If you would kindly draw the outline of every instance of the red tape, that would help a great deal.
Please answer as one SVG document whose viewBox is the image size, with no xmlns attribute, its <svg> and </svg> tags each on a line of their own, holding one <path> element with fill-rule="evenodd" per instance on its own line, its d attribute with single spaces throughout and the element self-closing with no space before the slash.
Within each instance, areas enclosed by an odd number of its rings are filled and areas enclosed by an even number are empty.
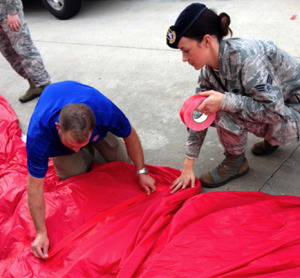
<svg viewBox="0 0 300 278">
<path fill-rule="evenodd" d="M 216 113 L 211 114 L 208 116 L 199 112 L 195 113 L 193 112 L 197 112 L 196 109 L 206 98 L 205 96 L 198 95 L 194 95 L 186 100 L 182 106 L 182 107 L 180 111 L 180 116 L 182 121 L 185 125 L 191 129 L 196 131 L 203 130 L 207 128 L 212 124 L 215 119 Z"/>
</svg>

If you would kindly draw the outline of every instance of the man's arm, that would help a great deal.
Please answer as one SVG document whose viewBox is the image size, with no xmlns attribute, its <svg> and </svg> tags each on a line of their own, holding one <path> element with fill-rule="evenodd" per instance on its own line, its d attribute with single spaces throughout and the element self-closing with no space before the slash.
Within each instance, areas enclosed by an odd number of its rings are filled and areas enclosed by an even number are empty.
<svg viewBox="0 0 300 278">
<path fill-rule="evenodd" d="M 142 169 L 145 167 L 144 164 L 144 157 L 142 148 L 141 143 L 137 134 L 134 128 L 132 126 L 131 128 L 131 133 L 128 137 L 124 138 L 124 140 L 126 147 L 128 153 L 135 166 L 137 171 Z M 139 178 L 140 185 L 144 188 L 148 195 L 150 194 L 150 190 L 152 190 L 152 192 L 156 192 L 155 181 L 150 175 L 146 174 L 141 174 L 140 173 Z"/>
<path fill-rule="evenodd" d="M 47 231 L 45 221 L 45 211 L 44 188 L 44 178 L 36 178 L 29 174 L 28 175 L 28 182 L 27 186 L 28 202 L 29 210 L 35 227 L 36 233 L 36 237 L 32 245 L 33 253 L 37 258 L 46 259 L 48 256 L 49 240 L 47 235 Z"/>
</svg>

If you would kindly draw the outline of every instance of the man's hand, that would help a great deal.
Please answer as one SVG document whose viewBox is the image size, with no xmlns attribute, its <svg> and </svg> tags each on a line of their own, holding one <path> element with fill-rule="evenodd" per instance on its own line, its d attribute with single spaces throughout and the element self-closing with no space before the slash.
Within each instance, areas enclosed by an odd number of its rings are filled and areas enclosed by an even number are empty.
<svg viewBox="0 0 300 278">
<path fill-rule="evenodd" d="M 27 197 L 29 210 L 33 221 L 35 226 L 36 233 L 36 237 L 32 245 L 33 253 L 37 258 L 46 259 L 48 255 L 49 241 L 47 234 L 47 231 L 45 221 L 45 211 L 44 188 L 44 178 L 36 178 L 29 174 L 28 175 L 27 192 L 28 196 Z"/>
<path fill-rule="evenodd" d="M 18 32 L 20 30 L 21 26 L 21 24 L 18 14 L 13 15 L 9 15 L 8 13 L 7 18 L 7 24 L 13 32 Z"/>
<path fill-rule="evenodd" d="M 49 240 L 47 236 L 47 234 L 37 234 L 37 235 L 34 241 L 31 246 L 32 246 L 32 249 L 35 256 L 40 259 L 47 259 L 48 256 Z"/>
<path fill-rule="evenodd" d="M 132 126 L 131 129 L 131 133 L 128 137 L 124 138 L 123 137 L 126 147 L 127 151 L 137 170 L 143 169 L 145 167 L 144 162 L 144 157 L 142 148 L 141 143 L 137 134 L 134 128 Z M 149 175 L 145 173 L 143 174 L 138 175 L 140 184 L 144 189 L 146 191 L 147 195 L 149 195 L 151 191 L 154 192 L 156 191 L 155 182 L 155 180 Z"/>
<path fill-rule="evenodd" d="M 147 194 L 148 195 L 150 195 L 151 190 L 153 192 L 157 191 L 156 190 L 155 181 L 150 175 L 146 174 L 141 174 L 137 177 L 139 177 L 139 181 L 141 186 L 143 187 Z"/>
<path fill-rule="evenodd" d="M 225 96 L 224 94 L 216 91 L 211 90 L 211 91 L 200 92 L 199 95 L 206 96 L 207 98 L 198 106 L 196 110 L 203 114 L 208 115 L 218 112 L 220 109 L 220 105 L 222 101 Z"/>
</svg>

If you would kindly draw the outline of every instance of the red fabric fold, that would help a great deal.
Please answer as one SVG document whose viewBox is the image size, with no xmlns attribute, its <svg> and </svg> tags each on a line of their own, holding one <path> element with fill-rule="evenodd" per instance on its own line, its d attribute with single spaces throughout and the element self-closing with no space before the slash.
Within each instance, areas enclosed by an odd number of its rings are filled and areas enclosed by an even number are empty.
<svg viewBox="0 0 300 278">
<path fill-rule="evenodd" d="M 50 161 L 45 183 L 46 221 L 50 243 L 49 258 L 45 261 L 35 258 L 31 250 L 31 243 L 34 239 L 35 233 L 28 209 L 26 188 L 27 178 L 25 143 L 20 139 L 21 133 L 16 115 L 4 98 L 0 97 L 0 222 L 0 277 L 56 277 L 146 277 L 300 277 L 300 198 L 291 196 L 274 196 L 257 192 L 216 192 L 199 194 L 201 186 L 198 180 L 195 188 L 189 188 L 171 195 L 169 188 L 174 179 L 180 175 L 180 171 L 169 167 L 147 165 L 150 174 L 157 182 L 157 192 L 147 196 L 138 183 L 133 165 L 121 162 L 102 164 L 94 164 L 90 172 L 70 178 L 64 181 L 59 180 Z"/>
</svg>

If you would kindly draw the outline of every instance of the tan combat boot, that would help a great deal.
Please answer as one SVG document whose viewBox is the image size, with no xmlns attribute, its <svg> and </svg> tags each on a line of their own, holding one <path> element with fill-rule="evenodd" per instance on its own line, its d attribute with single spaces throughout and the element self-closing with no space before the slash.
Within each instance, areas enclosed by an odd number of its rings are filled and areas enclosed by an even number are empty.
<svg viewBox="0 0 300 278">
<path fill-rule="evenodd" d="M 32 81 L 28 80 L 30 85 L 30 87 L 24 95 L 19 98 L 19 101 L 23 103 L 27 102 L 37 97 L 39 97 L 45 88 L 45 87 L 49 85 L 50 84 L 46 84 L 39 87 L 35 87 L 37 86 Z"/>
<path fill-rule="evenodd" d="M 242 176 L 249 172 L 249 168 L 248 163 L 245 157 L 244 153 L 239 155 L 231 155 L 227 153 L 224 153 L 226 157 L 223 162 L 222 162 L 215 168 L 209 172 L 202 174 L 199 179 L 203 187 L 213 188 L 221 186 L 227 183 L 232 180 Z"/>
<path fill-rule="evenodd" d="M 266 140 L 264 140 L 256 143 L 252 146 L 251 151 L 254 155 L 260 156 L 272 154 L 278 147 L 279 146 L 273 146 Z"/>
</svg>

